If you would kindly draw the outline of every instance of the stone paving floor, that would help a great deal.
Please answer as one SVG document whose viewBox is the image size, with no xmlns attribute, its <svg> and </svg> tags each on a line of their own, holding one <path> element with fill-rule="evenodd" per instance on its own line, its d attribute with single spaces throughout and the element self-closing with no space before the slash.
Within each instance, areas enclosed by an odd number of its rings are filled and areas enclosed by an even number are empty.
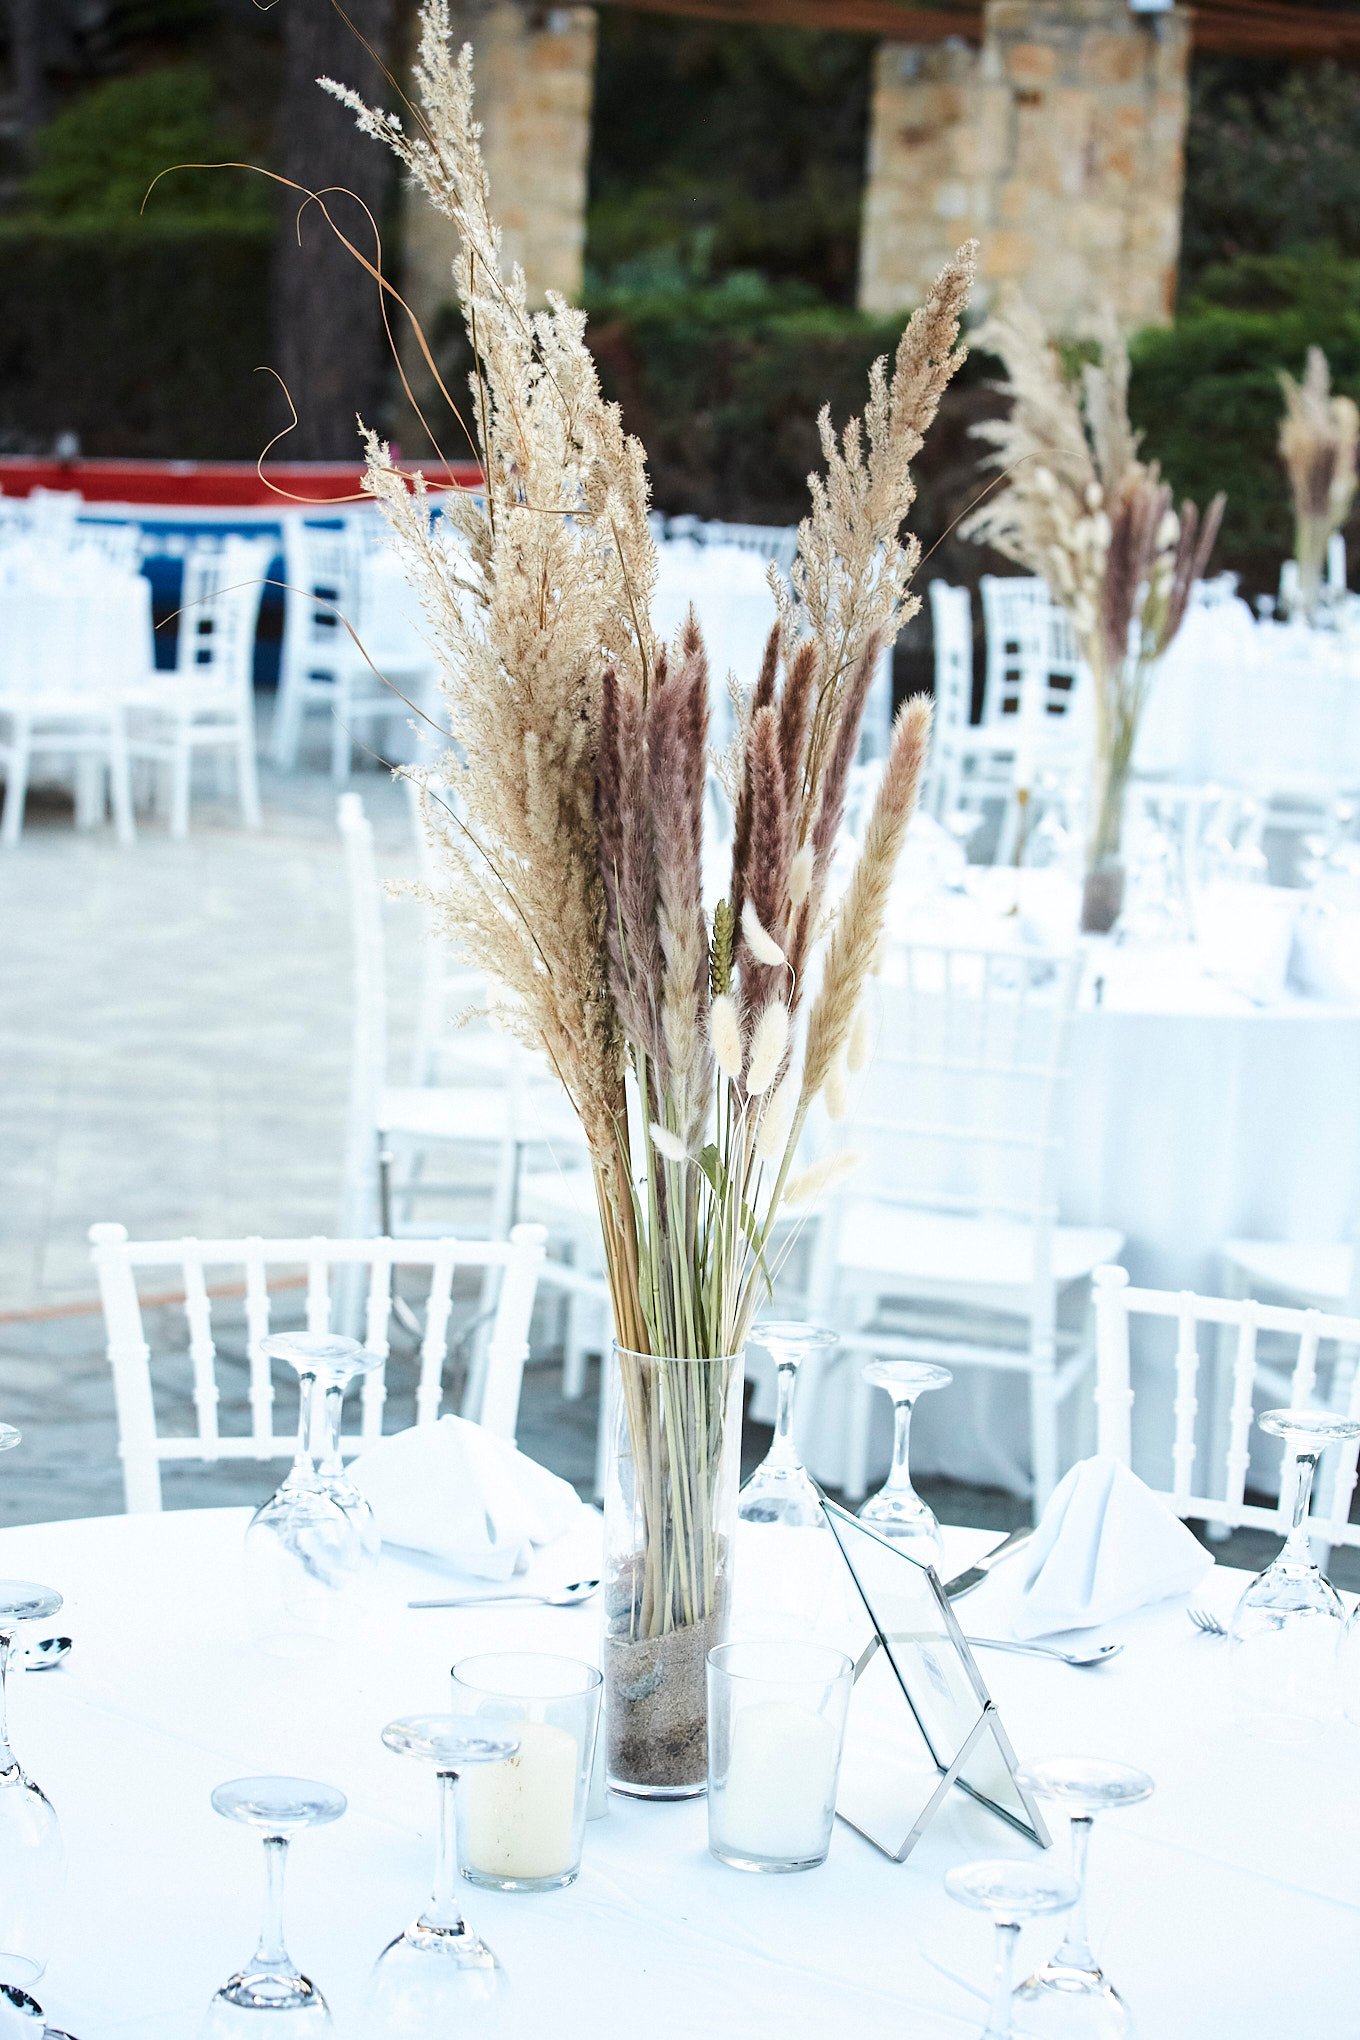
<svg viewBox="0 0 1360 2040">
<path fill-rule="evenodd" d="M 233 806 L 206 789 L 194 805 L 189 839 L 172 843 L 159 819 L 146 820 L 133 850 L 120 850 L 107 829 L 79 835 L 60 795 L 34 796 L 19 848 L 0 858 L 0 1416 L 25 1432 L 24 1445 L 0 1461 L 0 1523 L 114 1512 L 123 1505 L 111 1384 L 86 1233 L 94 1220 L 116 1219 L 142 1237 L 326 1232 L 336 1221 L 350 1048 L 351 936 L 333 787 L 316 769 L 284 777 L 262 764 L 263 830 L 242 831 Z M 520 1424 L 523 1447 L 588 1492 L 593 1474 L 595 1393 L 564 1401 L 552 1306 L 539 1311 Z M 419 910 L 399 903 L 386 912 L 393 1072 L 408 1054 L 419 969 Z M 382 771 L 368 766 L 352 780 L 373 820 L 383 875 L 411 875 L 415 855 L 403 793 Z M 278 1469 L 239 1463 L 166 1472 L 167 1507 L 263 1499 Z M 943 1482 L 921 1484 L 944 1519 L 1010 1528 L 1026 1511 L 1017 1497 Z M 239 1305 L 215 1307 L 225 1407 L 239 1400 L 244 1371 Z M 394 1345 L 388 1423 L 409 1422 L 412 1365 Z M 147 1317 L 152 1348 L 172 1353 L 182 1342 L 182 1313 L 166 1305 Z M 163 1381 L 169 1419 L 187 1408 L 187 1383 L 168 1362 Z M 1273 1540 L 1245 1533 L 1220 1554 L 1251 1565 Z M 752 1465 L 769 1441 L 764 1427 L 748 1423 L 744 1459 Z M 1337 1579 L 1360 1586 L 1360 1560 L 1337 1560 Z"/>
</svg>

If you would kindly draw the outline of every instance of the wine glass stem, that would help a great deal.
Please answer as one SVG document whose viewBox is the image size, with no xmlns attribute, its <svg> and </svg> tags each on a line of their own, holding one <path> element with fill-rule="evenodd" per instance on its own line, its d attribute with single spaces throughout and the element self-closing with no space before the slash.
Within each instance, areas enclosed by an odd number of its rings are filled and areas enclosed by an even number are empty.
<svg viewBox="0 0 1360 2040">
<path fill-rule="evenodd" d="M 313 1416 L 314 1373 L 299 1371 L 299 1415 L 293 1474 L 309 1479 L 314 1471 L 311 1449 L 311 1431 Z"/>
<path fill-rule="evenodd" d="M 0 1771 L 8 1772 L 15 1767 L 15 1760 L 9 1744 L 7 1722 L 8 1676 L 17 1633 L 13 1628 L 0 1631 Z"/>
<path fill-rule="evenodd" d="M 980 2040 L 1010 2040 L 1013 2032 L 1012 2017 L 1013 1983 L 1015 1952 L 1019 1934 L 1018 1921 L 998 1919 L 996 1923 L 996 1956 L 992 1998 L 986 2027 Z"/>
<path fill-rule="evenodd" d="M 916 1498 L 910 1474 L 909 1457 L 910 1428 L 914 1404 L 914 1398 L 904 1397 L 896 1400 L 894 1406 L 894 1433 L 892 1463 L 884 1491 L 894 1494 Z"/>
<path fill-rule="evenodd" d="M 777 1364 L 776 1387 L 776 1412 L 773 1441 L 767 1459 L 767 1464 L 782 1466 L 795 1466 L 798 1461 L 793 1435 L 793 1414 L 798 1365 L 798 1360 L 781 1359 Z"/>
<path fill-rule="evenodd" d="M 266 1889 L 263 1923 L 253 1963 L 257 1970 L 273 1974 L 292 1974 L 294 1967 L 285 1947 L 282 1919 L 284 1878 L 289 1838 L 281 1835 L 267 1835 L 264 1839 Z"/>
<path fill-rule="evenodd" d="M 1292 1524 L 1282 1557 L 1306 1566 L 1312 1563 L 1311 1549 L 1306 1527 L 1314 1477 L 1320 1454 L 1315 1450 L 1306 1447 L 1296 1449 Z"/>
<path fill-rule="evenodd" d="M 1093 1815 L 1074 1815 L 1070 1822 L 1071 1872 L 1077 1888 L 1077 1897 L 1070 1911 L 1062 1944 L 1052 1959 L 1053 1966 L 1092 1972 L 1098 1969 L 1088 1941 L 1086 1896 L 1088 1855 Z"/>
<path fill-rule="evenodd" d="M 342 1384 L 332 1382 L 326 1385 L 322 1395 L 321 1446 L 317 1471 L 326 1477 L 344 1472 L 340 1441 L 345 1388 Z"/>
<path fill-rule="evenodd" d="M 457 1867 L 456 1834 L 456 1796 L 457 1776 L 455 1772 L 441 1770 L 437 1775 L 439 1799 L 435 1873 L 431 1900 L 422 1918 L 421 1925 L 446 1931 L 463 1932 L 465 1926 L 455 1898 Z"/>
</svg>

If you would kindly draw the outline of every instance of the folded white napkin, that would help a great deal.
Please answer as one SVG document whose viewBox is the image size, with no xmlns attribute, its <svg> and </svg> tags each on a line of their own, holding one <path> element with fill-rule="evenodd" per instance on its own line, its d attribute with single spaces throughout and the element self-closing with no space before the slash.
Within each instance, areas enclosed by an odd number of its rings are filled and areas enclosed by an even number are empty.
<svg viewBox="0 0 1360 2040">
<path fill-rule="evenodd" d="M 384 1542 L 432 1555 L 457 1571 L 502 1581 L 527 1567 L 532 1546 L 550 1543 L 573 1523 L 582 1505 L 569 1484 L 480 1426 L 455 1416 L 444 1416 L 432 1425 L 419 1426 L 383 1438 L 351 1463 L 350 1475 L 372 1505 Z"/>
<path fill-rule="evenodd" d="M 1192 1590 L 1215 1562 L 1165 1503 L 1122 1463 L 1111 1456 L 1095 1456 L 1072 1467 L 1052 1494 L 1028 1549 L 1024 1586 L 1011 1620 L 1018 1638 L 1097 1626 L 1164 1598 Z"/>
</svg>

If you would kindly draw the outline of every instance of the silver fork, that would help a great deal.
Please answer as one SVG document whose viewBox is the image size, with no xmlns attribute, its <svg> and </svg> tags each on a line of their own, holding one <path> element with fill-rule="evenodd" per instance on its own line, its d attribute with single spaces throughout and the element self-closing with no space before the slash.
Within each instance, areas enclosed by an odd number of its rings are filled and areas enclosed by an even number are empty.
<svg viewBox="0 0 1360 2040">
<path fill-rule="evenodd" d="M 1187 1608 L 1187 1615 L 1194 1626 L 1200 1633 L 1219 1638 L 1227 1637 L 1228 1631 L 1218 1618 L 1208 1610 L 1191 1606 Z"/>
</svg>

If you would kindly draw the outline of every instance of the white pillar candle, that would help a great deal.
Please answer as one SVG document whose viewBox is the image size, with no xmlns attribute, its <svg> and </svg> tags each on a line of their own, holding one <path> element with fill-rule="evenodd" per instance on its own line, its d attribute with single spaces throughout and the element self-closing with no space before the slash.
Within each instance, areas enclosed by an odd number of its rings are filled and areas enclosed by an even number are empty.
<svg viewBox="0 0 1360 2040">
<path fill-rule="evenodd" d="M 773 1700 L 740 1707 L 733 1722 L 727 1776 L 719 1822 L 723 1846 L 732 1853 L 776 1860 L 800 1861 L 820 1856 L 826 1847 L 827 1809 L 834 1795 L 839 1739 L 832 1722 L 790 1702 Z"/>
<path fill-rule="evenodd" d="M 471 1766 L 460 1777 L 465 1862 L 467 1869 L 500 1878 L 534 1880 L 562 1875 L 573 1867 L 572 1825 L 580 1752 L 576 1736 L 552 1724 L 525 1722 L 508 1723 L 504 1732 L 519 1738 L 519 1754 L 500 1764 Z"/>
</svg>

